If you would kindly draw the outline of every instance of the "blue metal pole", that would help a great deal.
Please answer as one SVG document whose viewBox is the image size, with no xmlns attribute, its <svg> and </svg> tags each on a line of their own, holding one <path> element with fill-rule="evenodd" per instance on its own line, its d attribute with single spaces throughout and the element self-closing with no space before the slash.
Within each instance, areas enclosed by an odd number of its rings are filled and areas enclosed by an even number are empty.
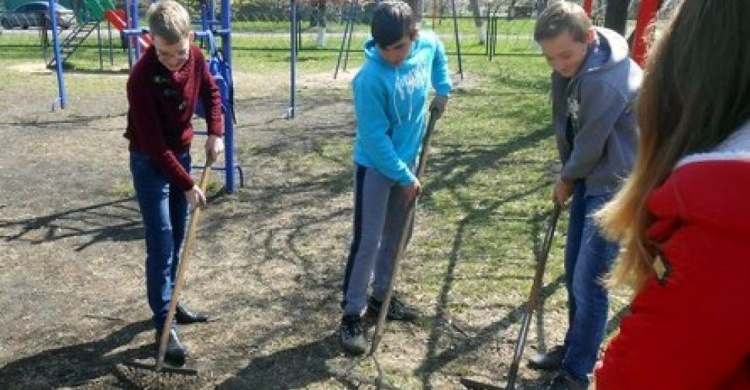
<svg viewBox="0 0 750 390">
<path fill-rule="evenodd" d="M 201 16 L 201 33 L 205 33 L 210 31 L 208 4 L 203 3 L 200 8 Z M 201 34 L 196 34 L 196 38 L 201 38 L 201 44 L 205 46 L 205 41 Z M 211 54 L 213 53 L 208 53 Z"/>
<path fill-rule="evenodd" d="M 107 30 L 108 32 L 109 46 L 110 66 L 113 67 L 114 63 L 113 57 L 112 28 L 111 24 L 108 20 L 107 24 L 108 28 Z"/>
<path fill-rule="evenodd" d="M 296 101 L 296 78 L 297 56 L 297 15 L 296 0 L 290 0 L 290 9 L 291 23 L 290 30 L 291 34 L 290 38 L 291 40 L 290 63 L 290 104 L 288 110 L 287 119 L 295 119 Z"/>
<path fill-rule="evenodd" d="M 101 22 L 99 22 L 96 27 L 97 31 L 97 37 L 99 56 L 100 70 L 103 70 L 103 50 L 102 45 L 101 30 L 100 25 L 101 27 Z"/>
<path fill-rule="evenodd" d="M 124 34 L 127 46 L 128 60 L 129 68 L 132 69 L 134 63 L 132 41 L 133 43 L 133 36 L 128 33 L 130 31 L 134 28 L 132 24 L 131 11 L 131 5 L 133 0 L 126 0 L 126 4 L 125 8 L 126 14 L 126 31 L 121 31 L 121 34 Z"/>
<path fill-rule="evenodd" d="M 67 95 L 65 86 L 63 69 L 60 52 L 60 46 L 58 34 L 58 28 L 56 8 L 56 0 L 49 0 L 49 8 L 52 32 L 53 40 L 54 52 L 58 85 L 60 105 L 61 109 L 65 109 L 67 102 Z M 52 107 L 54 108 L 54 103 Z"/>
<path fill-rule="evenodd" d="M 208 13 L 207 6 L 206 4 L 202 4 L 200 8 L 201 18 L 201 30 L 204 31 L 208 30 L 208 24 L 209 26 L 208 19 Z"/>
<path fill-rule="evenodd" d="M 131 0 L 131 8 L 132 30 L 139 30 L 139 19 L 138 0 Z M 140 40 L 139 40 L 140 34 L 133 35 L 134 38 L 133 41 L 135 45 L 135 58 L 139 59 L 141 55 Z"/>
<path fill-rule="evenodd" d="M 235 190 L 235 168 L 240 169 L 235 163 L 234 127 L 233 114 L 234 109 L 233 92 L 234 87 L 233 82 L 233 77 L 228 80 L 230 88 L 230 96 L 225 97 L 227 100 L 227 110 L 225 110 L 224 122 L 225 154 L 225 185 L 227 193 L 233 193 Z M 231 71 L 233 71 L 232 62 L 231 31 L 231 0 L 221 0 L 221 24 L 222 30 L 220 34 L 222 38 L 222 53 Z"/>
<path fill-rule="evenodd" d="M 216 21 L 215 3 L 214 0 L 209 0 L 206 6 L 207 6 L 208 10 L 208 20 L 210 20 L 213 27 L 213 22 Z"/>
</svg>

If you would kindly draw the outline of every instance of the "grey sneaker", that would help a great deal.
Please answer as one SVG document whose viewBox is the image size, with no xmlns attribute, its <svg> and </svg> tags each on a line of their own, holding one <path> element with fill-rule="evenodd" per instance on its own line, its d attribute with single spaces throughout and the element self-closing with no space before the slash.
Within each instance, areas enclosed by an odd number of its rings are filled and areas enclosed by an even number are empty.
<svg viewBox="0 0 750 390">
<path fill-rule="evenodd" d="M 418 319 L 419 315 L 417 311 L 407 306 L 400 300 L 394 296 L 393 296 L 390 303 L 386 317 L 387 319 L 397 321 L 412 322 Z M 382 304 L 381 302 L 373 297 L 371 297 L 368 302 L 367 315 L 375 317 L 379 315 Z"/>
<path fill-rule="evenodd" d="M 356 315 L 345 315 L 342 319 L 340 327 L 340 340 L 343 347 L 347 352 L 356 355 L 361 355 L 365 353 L 367 348 L 364 334 L 364 330 L 360 316 Z"/>
</svg>

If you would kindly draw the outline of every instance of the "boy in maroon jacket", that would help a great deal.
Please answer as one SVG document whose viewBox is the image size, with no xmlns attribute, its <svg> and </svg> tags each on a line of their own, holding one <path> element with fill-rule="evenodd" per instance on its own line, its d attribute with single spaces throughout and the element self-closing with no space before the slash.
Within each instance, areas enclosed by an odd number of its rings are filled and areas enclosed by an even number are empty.
<svg viewBox="0 0 750 390">
<path fill-rule="evenodd" d="M 153 313 L 157 344 L 165 321 L 175 280 L 181 245 L 184 237 L 189 204 L 194 207 L 205 202 L 205 196 L 190 175 L 191 157 L 189 153 L 193 132 L 191 121 L 198 98 L 205 107 L 208 137 L 205 147 L 207 161 L 212 162 L 223 152 L 221 98 L 217 85 L 211 76 L 202 51 L 192 44 L 195 35 L 191 31 L 189 13 L 178 3 L 171 0 L 163 0 L 150 6 L 147 17 L 153 44 L 134 66 L 127 84 L 127 94 L 129 105 L 127 130 L 124 136 L 129 140 L 130 166 L 135 190 L 145 229 L 146 251 L 146 279 L 148 303 Z M 172 364 L 183 365 L 187 356 L 187 350 L 178 339 L 175 323 L 171 330 L 165 360 Z M 207 321 L 206 315 L 191 312 L 179 304 L 175 318 L 179 324 Z"/>
</svg>

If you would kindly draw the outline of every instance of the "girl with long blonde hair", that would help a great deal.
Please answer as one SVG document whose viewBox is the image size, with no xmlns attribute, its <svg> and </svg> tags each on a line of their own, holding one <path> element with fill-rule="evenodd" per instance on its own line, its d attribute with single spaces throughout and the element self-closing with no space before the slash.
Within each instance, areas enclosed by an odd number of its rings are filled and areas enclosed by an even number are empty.
<svg viewBox="0 0 750 390">
<path fill-rule="evenodd" d="M 622 320 L 620 332 L 607 347 L 602 364 L 596 371 L 596 389 L 750 389 L 750 0 L 685 0 L 656 44 L 650 56 L 637 106 L 640 137 L 637 157 L 633 172 L 620 192 L 597 214 L 606 234 L 621 243 L 621 254 L 609 281 L 612 286 L 630 286 L 635 293 L 630 314 Z"/>
</svg>

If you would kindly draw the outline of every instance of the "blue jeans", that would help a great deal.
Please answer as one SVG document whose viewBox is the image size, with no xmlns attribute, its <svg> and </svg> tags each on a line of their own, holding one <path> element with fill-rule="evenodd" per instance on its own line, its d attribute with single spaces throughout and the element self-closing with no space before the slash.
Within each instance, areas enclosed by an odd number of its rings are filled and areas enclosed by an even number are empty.
<svg viewBox="0 0 750 390">
<path fill-rule="evenodd" d="M 169 182 L 164 173 L 151 160 L 148 156 L 131 151 L 130 166 L 135 190 L 144 226 L 146 246 L 146 286 L 148 302 L 153 314 L 153 321 L 156 330 L 161 331 L 168 312 L 179 259 L 180 248 L 184 238 L 188 211 L 188 206 L 184 191 Z M 190 172 L 191 156 L 186 152 L 177 155 L 182 166 Z"/>
<path fill-rule="evenodd" d="M 576 379 L 588 383 L 587 375 L 591 373 L 597 359 L 599 348 L 604 336 L 609 308 L 608 290 L 603 285 L 602 279 L 610 270 L 618 251 L 618 245 L 602 237 L 601 233 L 593 218 L 593 214 L 611 199 L 612 194 L 585 196 L 586 188 L 584 182 L 576 183 L 570 207 L 567 239 L 565 251 L 565 279 L 568 296 L 569 327 L 565 339 L 566 353 L 563 360 L 563 370 Z"/>
</svg>

